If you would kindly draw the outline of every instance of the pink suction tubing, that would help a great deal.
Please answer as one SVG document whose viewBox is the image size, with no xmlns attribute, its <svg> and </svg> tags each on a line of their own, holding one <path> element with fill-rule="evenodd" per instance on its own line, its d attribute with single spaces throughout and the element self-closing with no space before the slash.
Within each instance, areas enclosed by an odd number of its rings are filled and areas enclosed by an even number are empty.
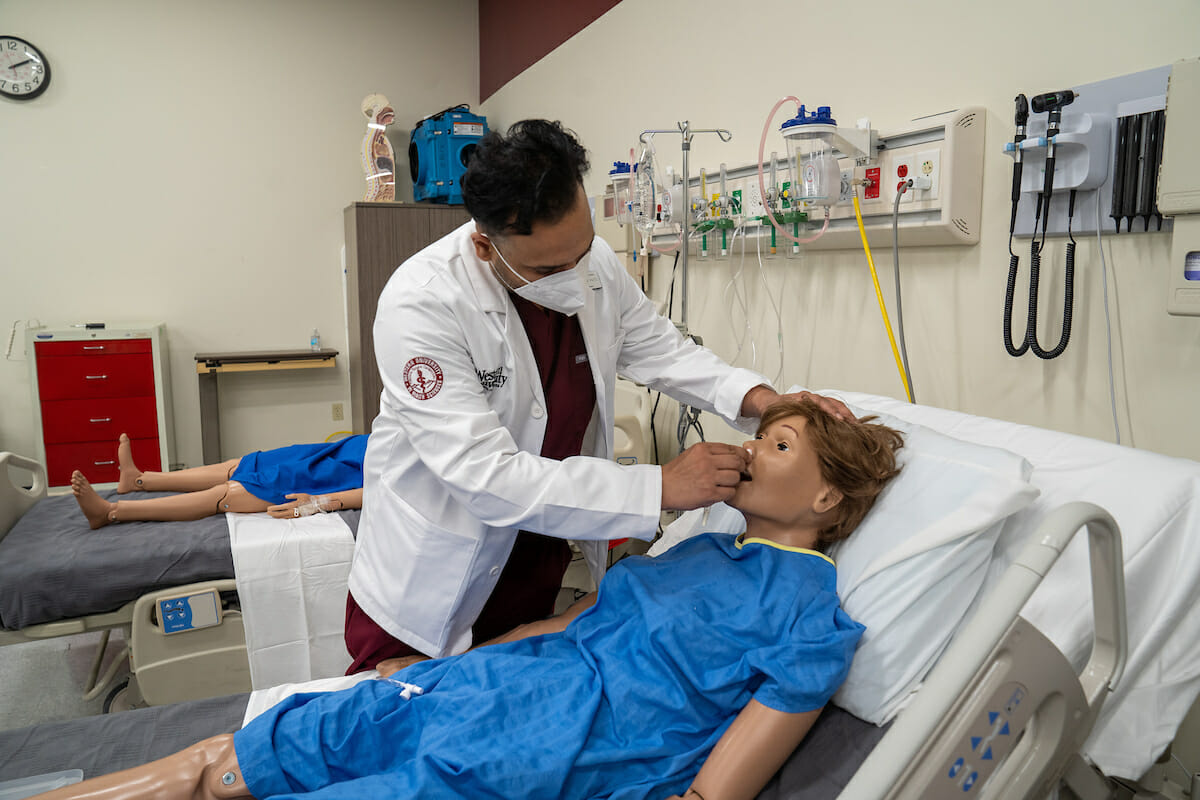
<svg viewBox="0 0 1200 800">
<path fill-rule="evenodd" d="M 760 195 L 765 203 L 767 196 L 765 189 L 763 166 L 763 159 L 767 134 L 770 129 L 773 118 L 784 103 L 791 101 L 799 108 L 801 104 L 796 96 L 786 96 L 778 101 L 772 109 L 765 123 L 760 140 L 760 145 L 758 153 L 758 167 L 757 174 L 760 191 Z M 809 238 L 797 238 L 786 232 L 779 224 L 772 213 L 768 211 L 765 215 L 779 234 L 786 239 L 801 244 L 810 243 L 821 237 L 827 230 L 830 217 L 829 207 L 826 205 L 824 225 L 815 235 Z"/>
</svg>

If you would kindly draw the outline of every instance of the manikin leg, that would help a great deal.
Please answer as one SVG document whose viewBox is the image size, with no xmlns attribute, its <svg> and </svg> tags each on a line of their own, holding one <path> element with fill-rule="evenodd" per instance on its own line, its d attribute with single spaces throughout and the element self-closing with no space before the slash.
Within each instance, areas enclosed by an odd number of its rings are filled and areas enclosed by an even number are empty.
<svg viewBox="0 0 1200 800">
<path fill-rule="evenodd" d="M 141 766 L 92 779 L 36 796 L 40 800 L 123 800 L 137 798 L 172 800 L 230 800 L 253 797 L 248 791 L 238 763 L 232 734 L 225 734 L 204 740 L 171 756 Z"/>
<path fill-rule="evenodd" d="M 220 463 L 171 472 L 144 472 L 138 469 L 132 457 L 131 442 L 126 434 L 121 434 L 118 446 L 119 479 L 117 488 L 119 493 L 135 491 L 159 491 L 192 492 L 200 491 L 226 483 L 241 459 L 233 459 Z"/>
<path fill-rule="evenodd" d="M 101 497 L 78 470 L 72 474 L 72 490 L 92 529 L 96 529 L 115 522 L 140 521 L 182 521 L 199 519 L 228 511 L 246 513 L 266 510 L 270 504 L 252 495 L 238 482 L 224 482 L 206 489 L 167 497 L 144 500 L 110 502 Z"/>
</svg>

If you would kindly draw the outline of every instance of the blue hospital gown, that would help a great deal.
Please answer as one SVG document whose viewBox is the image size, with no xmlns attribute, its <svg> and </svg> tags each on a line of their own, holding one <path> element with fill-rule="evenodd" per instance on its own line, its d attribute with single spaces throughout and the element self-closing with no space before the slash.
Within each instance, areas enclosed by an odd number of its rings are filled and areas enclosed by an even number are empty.
<svg viewBox="0 0 1200 800">
<path fill-rule="evenodd" d="M 229 479 L 241 483 L 248 492 L 255 497 L 273 504 L 287 504 L 286 493 L 302 493 L 318 495 L 363 488 L 363 466 L 368 436 L 364 434 L 351 436 L 332 442 L 316 444 L 301 444 L 265 451 L 257 451 L 243 457 Z"/>
<path fill-rule="evenodd" d="M 367 681 L 345 691 L 289 697 L 235 734 L 236 753 L 249 790 L 257 797 L 367 798 L 371 797 L 640 798 L 682 794 L 725 729 L 751 698 L 782 712 L 804 712 L 822 707 L 842 682 L 863 629 L 841 610 L 836 594 L 834 563 L 818 553 L 723 534 L 707 534 L 682 543 L 658 558 L 633 557 L 622 560 L 605 577 L 596 603 L 561 632 L 474 650 L 461 655 L 415 664 L 388 680 Z M 399 681 L 421 688 L 403 694 Z"/>
</svg>

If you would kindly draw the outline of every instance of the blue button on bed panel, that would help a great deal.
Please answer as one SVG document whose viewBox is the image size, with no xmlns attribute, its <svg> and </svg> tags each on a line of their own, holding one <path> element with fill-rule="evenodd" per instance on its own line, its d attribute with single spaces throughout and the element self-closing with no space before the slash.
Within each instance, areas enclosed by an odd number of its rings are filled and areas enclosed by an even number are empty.
<svg viewBox="0 0 1200 800">
<path fill-rule="evenodd" d="M 219 594 L 215 588 L 208 588 L 192 594 L 177 597 L 161 598 L 157 601 L 162 632 L 166 634 L 179 633 L 220 624 L 222 615 Z"/>
</svg>

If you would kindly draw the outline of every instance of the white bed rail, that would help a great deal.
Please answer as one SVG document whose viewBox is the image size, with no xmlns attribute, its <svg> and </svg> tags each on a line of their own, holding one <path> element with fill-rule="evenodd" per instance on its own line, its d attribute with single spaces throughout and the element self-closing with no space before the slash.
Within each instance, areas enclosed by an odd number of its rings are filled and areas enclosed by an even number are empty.
<svg viewBox="0 0 1200 800">
<path fill-rule="evenodd" d="M 1119 529 L 1110 514 L 1095 505 L 1076 501 L 1052 511 L 943 655 L 910 706 L 902 713 L 841 794 L 840 800 L 947 796 L 1019 798 L 1038 795 L 1048 781 L 1061 774 L 1086 737 L 1104 700 L 1123 674 L 1127 648 L 1122 550 Z M 1076 675 L 1059 650 L 1018 614 L 1078 530 L 1088 527 L 1095 635 L 1092 651 L 1084 668 Z M 1028 700 L 1019 711 L 1015 710 L 1028 691 Z"/>
<path fill-rule="evenodd" d="M 26 511 L 47 493 L 47 483 L 45 469 L 39 462 L 3 450 L 0 454 L 0 541 L 4 538 L 15 523 Z M 14 479 L 24 482 L 21 478 L 16 478 L 14 474 L 27 473 L 31 476 L 31 485 L 27 487 L 14 482 Z"/>
</svg>

